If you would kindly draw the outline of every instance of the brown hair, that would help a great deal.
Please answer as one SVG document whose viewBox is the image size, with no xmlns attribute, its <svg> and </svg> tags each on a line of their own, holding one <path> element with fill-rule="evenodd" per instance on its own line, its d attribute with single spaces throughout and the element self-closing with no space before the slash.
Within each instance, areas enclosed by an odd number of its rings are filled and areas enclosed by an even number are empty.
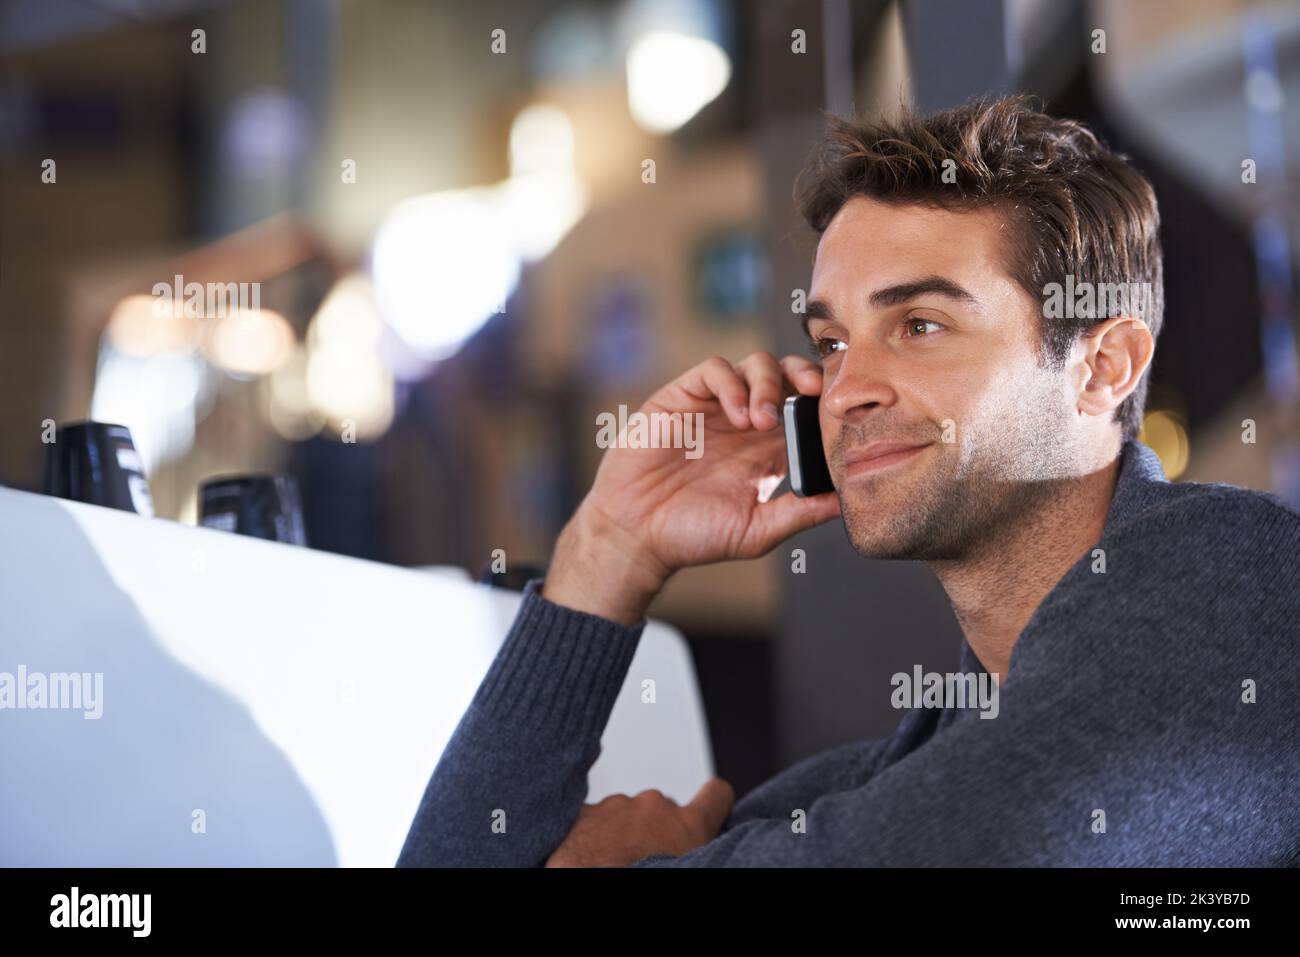
<svg viewBox="0 0 1300 957">
<path fill-rule="evenodd" d="M 1161 329 L 1163 309 L 1162 265 L 1157 204 L 1150 183 L 1120 154 L 1106 148 L 1083 123 L 1044 115 L 1023 94 L 999 99 L 981 99 L 924 117 L 904 108 L 898 117 L 871 122 L 827 117 L 827 128 L 795 182 L 795 199 L 802 216 L 819 235 L 847 200 L 860 195 L 888 203 L 933 205 L 958 210 L 997 206 L 1016 218 L 1021 228 L 1010 236 L 1006 268 L 1015 281 L 1041 304 L 1051 282 L 1065 285 L 1068 274 L 1076 284 L 1140 284 L 1151 292 L 1141 316 L 1155 338 Z M 1061 369 L 1077 337 L 1105 317 L 1049 318 L 1043 309 L 1040 360 Z M 1125 439 L 1136 436 L 1141 428 L 1150 368 L 1115 412 Z"/>
</svg>

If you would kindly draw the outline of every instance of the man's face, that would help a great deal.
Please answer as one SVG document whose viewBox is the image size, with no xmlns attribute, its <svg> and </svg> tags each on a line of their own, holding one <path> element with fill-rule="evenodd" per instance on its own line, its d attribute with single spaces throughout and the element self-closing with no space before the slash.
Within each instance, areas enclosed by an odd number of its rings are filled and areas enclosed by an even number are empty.
<svg viewBox="0 0 1300 957">
<path fill-rule="evenodd" d="M 826 229 L 818 246 L 806 319 L 825 370 L 820 419 L 827 459 L 841 502 L 845 525 L 854 548 L 864 557 L 942 560 L 973 556 L 1050 493 L 1049 479 L 1068 477 L 1077 409 L 1068 375 L 1039 364 L 1039 304 L 1007 274 L 1003 236 L 1016 225 L 999 211 L 954 212 L 913 205 L 891 206 L 859 196 L 845 204 Z M 862 458 L 876 442 L 920 447 L 879 458 Z"/>
</svg>

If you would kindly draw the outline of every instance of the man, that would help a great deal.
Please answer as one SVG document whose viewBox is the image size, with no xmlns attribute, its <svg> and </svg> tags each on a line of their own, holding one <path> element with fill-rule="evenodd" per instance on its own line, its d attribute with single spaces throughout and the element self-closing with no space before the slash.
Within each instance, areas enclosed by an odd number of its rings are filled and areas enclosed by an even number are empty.
<svg viewBox="0 0 1300 957">
<path fill-rule="evenodd" d="M 591 490 L 561 535 L 545 581 L 530 581 L 517 620 L 433 775 L 398 865 L 1285 865 L 1300 857 L 1300 515 L 1272 496 L 1223 485 L 1169 484 L 1153 451 L 1136 441 L 1162 306 L 1157 204 L 1146 180 L 1078 123 L 1049 118 L 1016 97 L 866 126 L 834 120 L 799 183 L 800 208 L 820 237 L 804 325 L 817 360 L 756 354 L 736 364 L 713 357 L 656 392 L 641 411 L 704 415 L 704 455 L 692 459 L 669 447 L 607 450 Z M 800 762 L 733 804 L 729 786 L 714 779 L 684 808 L 655 791 L 584 805 L 586 777 L 654 596 L 677 568 L 763 555 L 794 533 L 838 516 L 863 557 L 926 560 L 944 585 L 963 631 L 962 672 L 1000 679 L 996 718 L 959 706 L 910 710 L 891 738 L 838 748 Z M 785 462 L 778 406 L 793 393 L 819 396 L 823 441 L 836 492 L 765 501 Z M 1061 289 L 1090 291 L 1063 303 Z"/>
</svg>

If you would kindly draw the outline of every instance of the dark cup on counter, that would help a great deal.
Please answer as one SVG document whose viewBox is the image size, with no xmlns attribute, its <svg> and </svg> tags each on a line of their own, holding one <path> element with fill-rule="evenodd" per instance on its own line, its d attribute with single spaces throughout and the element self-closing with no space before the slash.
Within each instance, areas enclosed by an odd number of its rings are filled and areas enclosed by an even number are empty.
<svg viewBox="0 0 1300 957">
<path fill-rule="evenodd" d="M 53 443 L 46 444 L 43 490 L 48 495 L 137 513 L 149 517 L 154 515 L 153 504 L 144 470 L 128 428 L 118 424 L 89 421 L 56 427 Z"/>
<path fill-rule="evenodd" d="M 307 545 L 299 488 L 294 478 L 280 475 L 245 475 L 216 478 L 201 484 L 199 496 L 200 522 L 202 526 L 284 543 L 299 545 Z"/>
</svg>

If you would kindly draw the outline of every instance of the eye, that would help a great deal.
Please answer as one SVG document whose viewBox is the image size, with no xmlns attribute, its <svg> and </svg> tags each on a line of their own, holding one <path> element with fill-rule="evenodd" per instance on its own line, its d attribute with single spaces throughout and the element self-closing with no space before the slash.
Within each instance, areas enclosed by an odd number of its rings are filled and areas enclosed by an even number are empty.
<svg viewBox="0 0 1300 957">
<path fill-rule="evenodd" d="M 940 330 L 944 328 L 939 322 L 922 317 L 912 316 L 903 320 L 904 338 L 920 338 L 930 334 L 924 330 L 924 326 L 932 326 Z M 918 327 L 922 330 L 919 335 L 912 334 Z"/>
<path fill-rule="evenodd" d="M 838 345 L 847 347 L 847 343 L 842 340 L 836 339 L 830 337 L 814 336 L 809 343 L 809 349 L 814 358 L 821 359 L 828 358 L 832 351 L 834 346 Z"/>
</svg>

